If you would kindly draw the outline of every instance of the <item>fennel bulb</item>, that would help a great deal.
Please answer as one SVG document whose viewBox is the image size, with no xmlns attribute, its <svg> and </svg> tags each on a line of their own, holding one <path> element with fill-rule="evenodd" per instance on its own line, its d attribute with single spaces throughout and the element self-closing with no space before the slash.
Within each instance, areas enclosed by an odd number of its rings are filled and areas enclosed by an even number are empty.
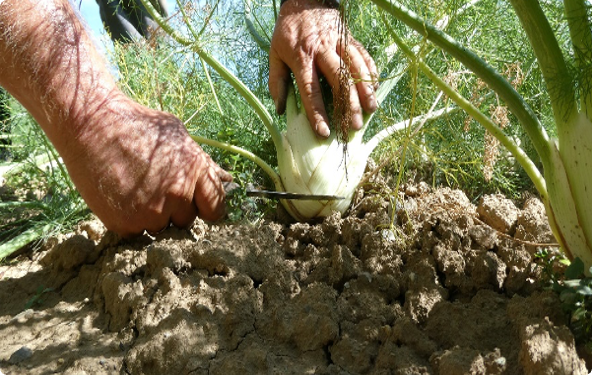
<svg viewBox="0 0 593 375">
<path fill-rule="evenodd" d="M 584 112 L 577 112 L 568 118 L 567 124 L 571 127 L 564 126 L 558 140 L 552 138 L 549 143 L 550 154 L 548 158 L 543 160 L 549 199 L 545 203 L 551 228 L 555 236 L 562 247 L 572 257 L 579 256 L 588 269 L 592 263 L 591 240 L 592 218 L 592 196 L 591 192 L 592 176 L 592 148 L 591 144 L 592 134 L 592 121 Z"/>
<path fill-rule="evenodd" d="M 345 197 L 341 200 L 285 200 L 281 201 L 289 213 L 297 220 L 307 220 L 312 218 L 329 216 L 333 211 L 345 212 L 350 205 L 354 193 L 363 175 L 372 148 L 362 142 L 364 128 L 356 132 L 350 131 L 350 138 L 348 144 L 348 155 L 343 153 L 343 147 L 338 141 L 334 131 L 326 140 L 319 137 L 313 131 L 303 108 L 297 108 L 295 91 L 291 88 L 288 95 L 286 112 L 287 120 L 287 128 L 282 137 L 282 148 L 277 150 L 279 174 L 285 191 L 292 193 L 334 195 Z"/>
<path fill-rule="evenodd" d="M 349 208 L 354 194 L 363 176 L 368 159 L 373 151 L 383 140 L 404 129 L 411 127 L 422 127 L 428 120 L 434 120 L 459 109 L 458 107 L 449 106 L 435 110 L 436 105 L 441 100 L 442 92 L 438 95 L 431 108 L 427 113 L 389 125 L 364 143 L 362 138 L 373 115 L 366 115 L 362 129 L 349 132 L 348 149 L 345 155 L 334 131 L 326 140 L 319 137 L 313 132 L 303 107 L 297 108 L 296 94 L 291 86 L 288 93 L 286 110 L 287 122 L 287 129 L 282 135 L 282 146 L 277 148 L 279 177 L 280 184 L 276 182 L 277 190 L 300 194 L 331 195 L 345 197 L 341 200 L 280 200 L 292 217 L 299 221 L 304 221 L 318 217 L 325 217 L 336 211 L 343 213 Z M 380 104 L 398 80 L 392 80 L 383 83 L 376 94 Z"/>
</svg>

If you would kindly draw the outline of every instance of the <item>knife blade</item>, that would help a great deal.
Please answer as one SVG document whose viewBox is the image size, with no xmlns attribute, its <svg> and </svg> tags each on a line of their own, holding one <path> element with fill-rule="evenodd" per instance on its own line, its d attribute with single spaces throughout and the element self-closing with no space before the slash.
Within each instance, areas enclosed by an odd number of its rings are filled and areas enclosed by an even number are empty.
<svg viewBox="0 0 593 375">
<path fill-rule="evenodd" d="M 278 199 L 301 200 L 341 200 L 345 199 L 344 197 L 332 195 L 308 194 L 293 193 L 287 192 L 283 192 L 267 190 L 262 190 L 248 189 L 246 191 L 246 195 L 252 197 L 259 197 L 271 199 Z"/>
<path fill-rule="evenodd" d="M 257 197 L 271 199 L 279 199 L 302 200 L 341 200 L 345 199 L 344 197 L 332 195 L 325 195 L 307 194 L 284 192 L 277 191 L 256 189 L 249 185 L 245 190 L 246 197 Z M 232 182 L 223 182 L 223 186 L 227 196 L 231 195 L 239 189 L 241 188 L 239 184 Z"/>
</svg>

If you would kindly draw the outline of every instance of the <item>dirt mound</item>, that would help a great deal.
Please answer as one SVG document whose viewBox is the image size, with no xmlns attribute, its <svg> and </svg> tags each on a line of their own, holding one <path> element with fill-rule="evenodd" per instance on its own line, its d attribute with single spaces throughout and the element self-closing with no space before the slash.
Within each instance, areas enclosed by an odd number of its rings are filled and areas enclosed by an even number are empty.
<svg viewBox="0 0 593 375">
<path fill-rule="evenodd" d="M 392 204 L 388 197 L 360 194 L 348 217 L 332 216 L 317 224 L 282 224 L 267 221 L 253 225 L 207 225 L 198 221 L 191 231 L 171 229 L 152 239 L 147 236 L 128 242 L 90 226 L 29 260 L 0 268 L 0 370 L 6 374 L 78 373 L 185 374 L 275 373 L 280 374 L 587 374 L 586 364 L 577 354 L 574 341 L 556 295 L 540 287 L 540 269 L 533 261 L 534 243 L 551 241 L 540 201 L 531 199 L 522 210 L 500 196 L 486 197 L 476 208 L 462 192 L 443 188 L 435 191 L 422 184 L 405 188 L 403 204 Z"/>
</svg>

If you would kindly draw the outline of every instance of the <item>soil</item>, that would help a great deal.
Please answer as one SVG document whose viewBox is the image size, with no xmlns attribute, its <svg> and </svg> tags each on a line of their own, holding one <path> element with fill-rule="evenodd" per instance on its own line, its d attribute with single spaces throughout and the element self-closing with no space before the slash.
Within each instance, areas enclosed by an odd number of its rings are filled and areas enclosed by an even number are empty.
<svg viewBox="0 0 593 375">
<path fill-rule="evenodd" d="M 352 209 L 343 218 L 338 213 L 316 224 L 289 223 L 279 218 L 248 224 L 207 224 L 198 220 L 190 230 L 169 229 L 153 238 L 148 235 L 125 241 L 95 222 L 83 223 L 77 232 L 49 242 L 42 251 L 21 255 L 19 261 L 0 267 L 0 373 L 7 374 L 377 374 L 587 374 L 591 367 L 591 352 L 577 347 L 557 295 L 542 286 L 542 270 L 534 256 L 538 244 L 554 242 L 546 222 L 544 206 L 535 198 L 527 199 L 520 208 L 500 195 L 485 196 L 475 205 L 460 191 L 445 188 L 434 190 L 422 183 L 401 188 L 402 203 L 392 204 L 388 194 L 359 189 Z"/>
</svg>

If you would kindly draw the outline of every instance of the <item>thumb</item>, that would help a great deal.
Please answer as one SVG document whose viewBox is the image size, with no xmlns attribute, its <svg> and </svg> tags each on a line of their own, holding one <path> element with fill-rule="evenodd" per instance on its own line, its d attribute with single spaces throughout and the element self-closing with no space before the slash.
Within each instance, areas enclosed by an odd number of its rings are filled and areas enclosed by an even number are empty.
<svg viewBox="0 0 593 375">
<path fill-rule="evenodd" d="M 222 182 L 226 180 L 232 180 L 229 174 L 224 171 L 210 159 L 209 155 L 206 155 L 205 160 L 206 164 L 196 182 L 194 194 L 194 202 L 197 208 L 198 216 L 204 220 L 214 222 L 224 217 L 226 209 L 225 198 L 225 190 Z"/>
</svg>

